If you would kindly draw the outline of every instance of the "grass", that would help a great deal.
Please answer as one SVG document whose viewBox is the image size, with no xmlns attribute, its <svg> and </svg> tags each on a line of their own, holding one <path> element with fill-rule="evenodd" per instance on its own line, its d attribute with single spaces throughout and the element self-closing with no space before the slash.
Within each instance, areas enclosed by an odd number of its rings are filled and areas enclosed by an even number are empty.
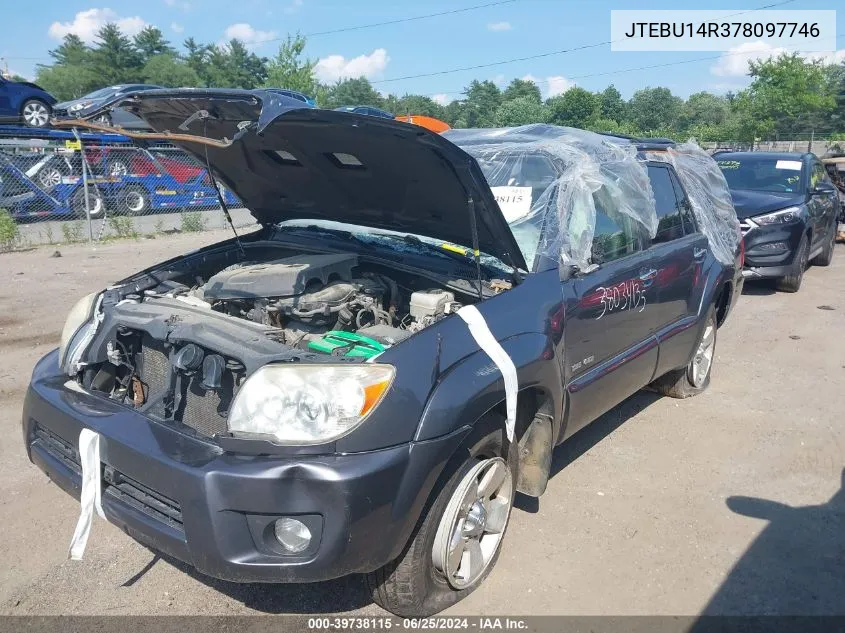
<svg viewBox="0 0 845 633">
<path fill-rule="evenodd" d="M 181 215 L 181 231 L 189 233 L 194 232 L 201 232 L 206 230 L 207 220 L 200 212 L 188 212 Z"/>
<path fill-rule="evenodd" d="M 83 241 L 83 232 L 84 226 L 81 220 L 64 222 L 61 227 L 65 243 L 71 244 L 72 243 L 78 243 Z"/>
<path fill-rule="evenodd" d="M 21 239 L 19 228 L 17 224 L 9 212 L 5 209 L 0 209 L 0 252 L 11 250 L 19 246 Z"/>
<path fill-rule="evenodd" d="M 132 238 L 137 240 L 139 237 L 139 233 L 135 224 L 134 219 L 130 217 L 113 216 L 108 218 L 108 223 L 113 232 L 115 238 Z"/>
</svg>

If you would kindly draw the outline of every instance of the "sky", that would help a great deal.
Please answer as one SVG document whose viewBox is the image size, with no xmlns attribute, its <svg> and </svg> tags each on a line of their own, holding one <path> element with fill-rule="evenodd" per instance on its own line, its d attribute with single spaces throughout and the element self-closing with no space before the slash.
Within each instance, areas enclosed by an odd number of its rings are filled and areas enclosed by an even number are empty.
<svg viewBox="0 0 845 633">
<path fill-rule="evenodd" d="M 131 35 L 148 24 L 157 26 L 171 42 L 178 45 L 190 35 L 200 42 L 221 42 L 235 36 L 244 41 L 259 55 L 273 56 L 278 49 L 278 41 L 269 41 L 298 31 L 309 36 L 305 54 L 317 62 L 316 72 L 321 81 L 330 82 L 346 76 L 367 76 L 382 93 L 425 94 L 442 103 L 455 99 L 472 79 L 490 79 L 503 87 L 515 77 L 536 80 L 545 96 L 557 95 L 574 85 L 598 91 L 613 83 L 626 98 L 646 86 L 666 86 L 682 98 L 701 90 L 723 93 L 747 86 L 747 59 L 769 56 L 778 50 L 763 42 L 749 42 L 728 53 L 708 52 L 611 52 L 609 43 L 566 53 L 554 53 L 610 40 L 610 9 L 725 9 L 725 15 L 769 5 L 784 0 L 745 0 L 741 6 L 723 0 L 627 2 L 623 0 L 506 0 L 430 0 L 420 3 L 379 0 L 163 0 L 41 0 L 34 11 L 32 3 L 5 1 L 0 9 L 0 65 L 5 63 L 10 71 L 33 79 L 37 63 L 49 63 L 48 51 L 56 46 L 65 34 L 73 31 L 89 43 L 102 23 L 115 22 Z M 830 44 L 833 59 L 845 59 L 845 10 L 837 13 L 837 39 Z M 833 0 L 792 0 L 777 9 L 801 10 L 837 8 Z M 481 6 L 488 6 L 435 17 L 361 29 L 353 27 Z M 441 72 L 480 64 L 488 67 L 445 73 Z M 500 64 L 496 62 L 534 56 L 526 60 Z M 663 64 L 677 64 L 660 68 L 638 69 Z"/>
</svg>

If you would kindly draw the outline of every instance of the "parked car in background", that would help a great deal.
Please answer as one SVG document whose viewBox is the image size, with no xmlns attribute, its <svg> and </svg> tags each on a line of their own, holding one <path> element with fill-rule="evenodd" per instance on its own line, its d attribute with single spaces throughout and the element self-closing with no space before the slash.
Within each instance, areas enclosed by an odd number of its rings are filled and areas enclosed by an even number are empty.
<svg viewBox="0 0 845 633">
<path fill-rule="evenodd" d="M 7 123 L 23 123 L 28 126 L 41 128 L 47 126 L 56 100 L 53 96 L 36 84 L 29 82 L 16 82 L 0 77 L 0 121 Z"/>
<path fill-rule="evenodd" d="M 99 109 L 106 103 L 130 92 L 142 91 L 161 88 L 160 86 L 145 84 L 123 84 L 106 87 L 90 93 L 78 99 L 57 103 L 53 108 L 53 115 L 59 119 L 84 117 L 89 113 Z M 122 108 L 115 108 L 111 111 L 99 113 L 96 122 L 101 124 L 128 129 L 147 129 L 148 127 L 142 120 Z"/>
<path fill-rule="evenodd" d="M 312 107 L 317 107 L 316 101 L 312 98 L 300 92 L 288 89 L 280 88 L 263 88 L 264 91 L 282 95 L 305 103 Z"/>
<path fill-rule="evenodd" d="M 268 93 L 232 90 L 195 90 L 136 94 L 132 106 L 158 131 L 171 130 L 201 110 L 223 114 L 205 120 L 199 133 L 176 143 L 196 159 L 209 162 L 261 224 L 260 230 L 155 265 L 76 303 L 64 327 L 60 345 L 36 365 L 23 409 L 23 437 L 29 458 L 67 493 L 102 501 L 102 515 L 138 540 L 215 577 L 241 582 L 307 582 L 364 572 L 374 601 L 399 616 L 426 616 L 447 608 L 477 588 L 496 564 L 517 491 L 539 497 L 549 480 L 553 447 L 646 384 L 674 397 L 694 396 L 709 386 L 718 329 L 741 292 L 739 233 L 732 213 L 724 223 L 706 214 L 708 189 L 686 190 L 682 173 L 660 157 L 666 144 L 638 144 L 555 126 L 460 131 L 452 140 L 420 127 L 381 118 L 368 125 L 344 112 L 292 108 Z M 721 256 L 705 231 L 714 229 L 731 243 Z M 87 529 L 72 541 L 71 556 L 82 557 Z M 716 163 L 703 157 L 723 186 L 720 204 L 731 203 Z M 90 519 L 93 505 L 85 502 L 80 526 Z"/>
<path fill-rule="evenodd" d="M 341 111 L 389 119 L 395 119 L 394 115 L 386 111 L 370 106 L 341 106 L 334 109 L 337 111 Z"/>
<path fill-rule="evenodd" d="M 801 285 L 804 273 L 809 264 L 824 266 L 830 265 L 834 253 L 837 217 L 840 211 L 838 193 L 822 163 L 814 154 L 789 152 L 720 152 L 713 156 L 730 186 L 734 204 L 745 241 L 745 277 L 752 279 L 775 279 L 780 290 L 797 293 Z"/>
</svg>

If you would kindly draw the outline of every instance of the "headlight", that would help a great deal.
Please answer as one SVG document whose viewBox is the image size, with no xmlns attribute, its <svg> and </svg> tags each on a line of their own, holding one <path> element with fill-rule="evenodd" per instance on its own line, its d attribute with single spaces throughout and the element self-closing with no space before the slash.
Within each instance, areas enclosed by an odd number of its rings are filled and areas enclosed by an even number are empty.
<svg viewBox="0 0 845 633">
<path fill-rule="evenodd" d="M 63 369 L 69 369 L 67 361 L 74 356 L 78 356 L 81 350 L 83 339 L 89 338 L 81 331 L 87 325 L 93 327 L 91 320 L 98 297 L 98 293 L 92 293 L 79 300 L 70 310 L 61 334 L 59 350 L 59 366 Z M 83 336 L 75 336 L 80 333 Z M 76 373 L 72 371 L 68 373 Z"/>
<path fill-rule="evenodd" d="M 87 101 L 86 102 L 82 102 L 75 104 L 68 109 L 69 112 L 76 112 L 81 110 L 88 106 L 91 102 Z"/>
<path fill-rule="evenodd" d="M 800 207 L 793 206 L 771 213 L 750 218 L 757 224 L 762 226 L 793 223 L 799 220 L 801 211 Z"/>
<path fill-rule="evenodd" d="M 304 445 L 328 442 L 343 436 L 361 424 L 381 400 L 393 381 L 395 370 L 389 365 L 367 363 L 358 365 L 306 365 L 280 364 L 268 365 L 260 369 L 247 380 L 237 394 L 228 418 L 229 431 L 236 434 L 249 434 L 271 436 L 276 443 L 291 445 Z"/>
</svg>

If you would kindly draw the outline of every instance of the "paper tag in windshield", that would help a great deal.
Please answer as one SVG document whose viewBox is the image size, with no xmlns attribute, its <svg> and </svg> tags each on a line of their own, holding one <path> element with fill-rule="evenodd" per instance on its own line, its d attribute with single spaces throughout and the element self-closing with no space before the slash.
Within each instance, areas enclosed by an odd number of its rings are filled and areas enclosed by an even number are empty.
<svg viewBox="0 0 845 633">
<path fill-rule="evenodd" d="M 776 164 L 776 169 L 790 170 L 795 171 L 801 171 L 802 165 L 801 161 L 787 160 L 778 160 Z"/>
<path fill-rule="evenodd" d="M 530 212 L 532 200 L 532 187 L 505 186 L 490 187 L 507 222 L 511 223 L 525 216 Z"/>
</svg>

